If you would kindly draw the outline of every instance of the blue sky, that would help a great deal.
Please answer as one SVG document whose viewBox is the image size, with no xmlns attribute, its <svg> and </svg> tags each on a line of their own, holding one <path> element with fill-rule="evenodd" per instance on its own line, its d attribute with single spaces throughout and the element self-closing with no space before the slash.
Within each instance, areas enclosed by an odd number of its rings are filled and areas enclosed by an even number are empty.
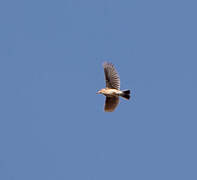
<svg viewBox="0 0 197 180">
<path fill-rule="evenodd" d="M 0 179 L 5 180 L 101 180 L 128 180 L 132 179 L 139 180 L 166 180 L 183 179 L 196 180 L 197 156 L 196 133 L 197 119 L 197 94 L 196 72 L 197 62 L 197 48 L 196 1 L 168 0 L 164 1 L 148 0 L 129 0 L 119 1 L 113 0 L 85 1 L 69 0 L 50 1 L 46 0 L 23 1 L 4 0 L 0 2 L 0 102 Z M 105 86 L 102 65 L 103 61 L 109 61 L 115 64 L 121 78 L 121 89 L 132 89 L 132 97 L 130 101 L 122 100 L 115 112 L 106 114 L 103 110 L 104 97 L 95 92 Z"/>
</svg>

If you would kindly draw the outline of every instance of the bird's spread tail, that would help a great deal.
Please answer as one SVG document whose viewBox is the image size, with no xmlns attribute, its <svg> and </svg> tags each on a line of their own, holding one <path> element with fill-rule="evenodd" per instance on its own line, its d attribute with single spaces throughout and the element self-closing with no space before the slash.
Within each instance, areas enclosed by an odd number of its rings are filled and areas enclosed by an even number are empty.
<svg viewBox="0 0 197 180">
<path fill-rule="evenodd" d="M 130 98 L 130 90 L 126 90 L 122 91 L 122 92 L 121 96 L 126 99 L 129 100 Z"/>
</svg>

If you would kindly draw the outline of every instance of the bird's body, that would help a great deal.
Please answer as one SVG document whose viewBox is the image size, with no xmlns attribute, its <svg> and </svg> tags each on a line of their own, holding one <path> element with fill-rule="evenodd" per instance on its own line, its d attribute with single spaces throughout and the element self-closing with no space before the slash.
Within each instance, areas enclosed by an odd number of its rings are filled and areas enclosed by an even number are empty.
<svg viewBox="0 0 197 180">
<path fill-rule="evenodd" d="M 103 65 L 104 69 L 106 84 L 106 88 L 104 88 L 100 90 L 96 93 L 101 94 L 102 94 L 106 96 L 105 106 L 105 110 L 106 112 L 110 112 L 114 111 L 117 106 L 119 103 L 119 96 L 123 97 L 128 100 L 130 97 L 130 90 L 122 91 L 120 89 L 120 79 L 117 72 L 116 71 L 113 65 L 113 64 L 105 62 Z"/>
<path fill-rule="evenodd" d="M 102 94 L 103 94 L 108 97 L 116 96 L 120 96 L 122 93 L 122 91 L 115 89 L 107 88 L 103 88 L 105 89 L 101 89 L 99 92 Z"/>
</svg>

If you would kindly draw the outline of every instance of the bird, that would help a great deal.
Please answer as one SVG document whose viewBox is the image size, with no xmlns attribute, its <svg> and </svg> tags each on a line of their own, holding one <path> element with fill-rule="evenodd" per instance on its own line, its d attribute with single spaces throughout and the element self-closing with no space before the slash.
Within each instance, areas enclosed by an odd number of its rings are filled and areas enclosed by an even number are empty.
<svg viewBox="0 0 197 180">
<path fill-rule="evenodd" d="M 130 99 L 130 90 L 120 90 L 120 78 L 113 64 L 109 62 L 104 62 L 103 64 L 105 79 L 106 84 L 106 88 L 104 88 L 98 91 L 97 94 L 102 94 L 106 96 L 104 108 L 105 113 L 106 112 L 112 112 L 115 110 L 119 103 L 119 98 L 120 96 L 128 100 Z"/>
</svg>

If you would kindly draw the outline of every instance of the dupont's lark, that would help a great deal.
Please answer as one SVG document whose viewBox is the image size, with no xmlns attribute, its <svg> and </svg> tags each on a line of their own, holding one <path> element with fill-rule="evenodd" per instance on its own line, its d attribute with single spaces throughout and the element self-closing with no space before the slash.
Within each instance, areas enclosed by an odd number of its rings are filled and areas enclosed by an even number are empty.
<svg viewBox="0 0 197 180">
<path fill-rule="evenodd" d="M 104 110 L 107 112 L 113 112 L 119 103 L 119 96 L 120 96 L 128 100 L 129 100 L 130 96 L 130 90 L 126 90 L 122 91 L 120 89 L 120 79 L 118 74 L 113 64 L 106 62 L 104 63 L 103 63 L 105 78 L 106 84 L 106 88 L 102 89 L 97 92 L 97 94 L 102 94 L 106 96 L 105 105 Z"/>
</svg>

